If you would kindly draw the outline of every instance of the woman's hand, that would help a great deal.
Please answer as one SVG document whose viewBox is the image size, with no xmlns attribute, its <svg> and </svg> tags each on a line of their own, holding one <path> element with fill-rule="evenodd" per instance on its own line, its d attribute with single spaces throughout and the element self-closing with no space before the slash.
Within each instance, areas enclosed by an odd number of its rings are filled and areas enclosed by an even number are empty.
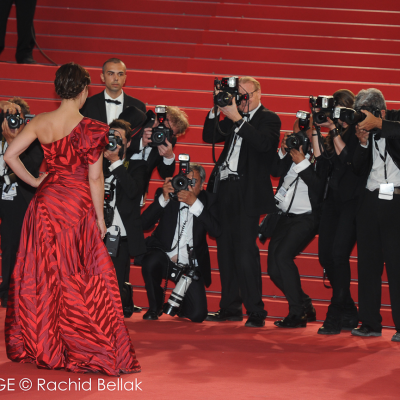
<svg viewBox="0 0 400 400">
<path fill-rule="evenodd" d="M 44 173 L 41 173 L 37 179 L 36 177 L 33 187 L 35 187 L 36 188 L 40 186 L 40 185 L 43 181 L 48 175 L 48 172 Z"/>
<path fill-rule="evenodd" d="M 104 238 L 107 232 L 107 230 L 104 219 L 101 220 L 97 219 L 96 222 L 101 235 L 101 239 L 105 239 Z"/>
</svg>

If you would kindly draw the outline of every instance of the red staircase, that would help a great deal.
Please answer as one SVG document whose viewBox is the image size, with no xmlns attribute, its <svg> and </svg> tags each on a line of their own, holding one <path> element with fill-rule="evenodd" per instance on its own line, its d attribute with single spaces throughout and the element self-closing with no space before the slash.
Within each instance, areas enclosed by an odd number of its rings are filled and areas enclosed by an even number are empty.
<svg viewBox="0 0 400 400">
<path fill-rule="evenodd" d="M 192 160 L 204 164 L 208 176 L 212 168 L 211 147 L 202 141 L 201 134 L 204 119 L 212 103 L 213 80 L 216 76 L 251 75 L 260 80 L 263 94 L 262 103 L 278 113 L 282 121 L 282 134 L 292 129 L 295 111 L 308 108 L 308 95 L 330 94 L 341 88 L 347 88 L 356 93 L 362 88 L 377 87 L 384 93 L 389 109 L 400 108 L 400 3 L 384 0 L 377 3 L 371 0 L 351 2 L 339 0 L 324 8 L 318 0 L 305 0 L 300 7 L 294 0 L 274 0 L 185 1 L 149 0 L 142 2 L 123 0 L 114 5 L 104 0 L 65 0 L 62 5 L 51 0 L 38 0 L 35 18 L 36 39 L 45 53 L 59 64 L 74 61 L 87 67 L 92 77 L 91 96 L 101 90 L 100 67 L 107 58 L 118 57 L 124 60 L 128 69 L 126 93 L 142 100 L 151 108 L 158 104 L 178 105 L 188 113 L 191 126 L 186 135 L 179 138 L 175 153 L 190 153 Z M 13 63 L 17 37 L 14 8 L 8 23 L 6 48 L 0 56 L 0 68 L 0 98 L 5 99 L 16 95 L 28 100 L 34 114 L 55 109 L 59 102 L 53 88 L 55 69 L 38 51 L 34 50 L 34 59 L 48 66 L 22 66 Z M 314 300 L 318 319 L 323 320 L 331 293 L 323 287 L 317 253 L 317 237 L 297 259 L 304 289 Z M 263 293 L 269 315 L 278 317 L 287 315 L 287 302 L 271 282 L 267 274 L 267 244 L 260 245 L 263 276 Z M 208 291 L 209 310 L 218 310 L 220 287 L 215 241 L 209 239 L 214 280 Z M 146 307 L 147 301 L 140 269 L 132 265 L 131 281 L 136 286 L 135 303 Z M 387 282 L 383 284 L 382 311 L 384 325 L 393 326 Z M 356 250 L 351 257 L 353 297 L 357 300 L 357 279 Z M 156 171 L 150 184 L 149 201 L 162 182 Z M 217 155 L 223 147 L 217 146 Z M 383 282 L 388 281 L 384 273 Z"/>
</svg>

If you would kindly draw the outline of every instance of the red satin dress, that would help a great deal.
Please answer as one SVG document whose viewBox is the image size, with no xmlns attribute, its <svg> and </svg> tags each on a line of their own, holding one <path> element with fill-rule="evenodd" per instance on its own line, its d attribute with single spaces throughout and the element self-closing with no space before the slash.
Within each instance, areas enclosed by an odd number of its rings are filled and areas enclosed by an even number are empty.
<svg viewBox="0 0 400 400">
<path fill-rule="evenodd" d="M 113 376 L 123 373 L 139 372 L 140 368 L 124 320 L 115 269 L 97 228 L 95 210 L 92 202 L 88 178 L 88 165 L 96 162 L 108 141 L 108 125 L 84 117 L 68 136 L 49 144 L 42 144 L 49 174 L 38 189 L 28 208 L 25 216 L 17 259 L 11 283 L 5 326 L 7 356 L 13 361 L 36 363 L 38 368 L 53 369 L 64 369 L 74 372 L 99 372 Z"/>
</svg>

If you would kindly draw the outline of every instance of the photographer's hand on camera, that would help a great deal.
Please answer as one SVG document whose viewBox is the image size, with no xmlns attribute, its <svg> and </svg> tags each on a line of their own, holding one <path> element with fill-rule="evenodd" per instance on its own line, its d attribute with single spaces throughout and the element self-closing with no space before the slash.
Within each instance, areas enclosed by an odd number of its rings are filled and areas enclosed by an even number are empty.
<svg viewBox="0 0 400 400">
<path fill-rule="evenodd" d="M 192 206 L 195 202 L 197 199 L 196 195 L 195 195 L 191 186 L 188 186 L 188 190 L 182 190 L 177 193 L 177 195 L 178 201 L 182 202 L 188 205 L 188 206 Z"/>
<path fill-rule="evenodd" d="M 325 127 L 329 129 L 329 131 L 330 131 L 336 128 L 336 126 L 332 120 L 328 117 L 327 118 L 327 122 L 326 122 L 319 124 L 315 123 L 315 125 L 322 127 Z"/>
<path fill-rule="evenodd" d="M 301 162 L 305 159 L 305 156 L 302 147 L 300 147 L 300 151 L 296 150 L 297 149 L 292 149 L 290 150 L 290 154 L 294 163 L 297 164 L 298 164 Z"/>
<path fill-rule="evenodd" d="M 163 189 L 163 196 L 165 201 L 169 201 L 170 199 L 169 193 L 173 193 L 174 192 L 174 188 L 173 188 L 171 183 L 172 179 L 172 177 L 167 177 L 164 182 L 162 189 Z"/>
<path fill-rule="evenodd" d="M 16 137 L 23 128 L 15 129 L 10 129 L 8 123 L 6 119 L 5 118 L 2 124 L 2 134 L 7 142 L 9 146 L 11 143 Z"/>
<path fill-rule="evenodd" d="M 291 134 L 288 132 L 287 131 L 284 135 L 283 139 L 282 140 L 280 149 L 283 155 L 286 155 L 287 151 L 286 153 L 286 141 L 287 137 Z"/>
<path fill-rule="evenodd" d="M 356 126 L 356 135 L 358 138 L 362 146 L 366 146 L 368 144 L 369 134 L 370 132 L 360 128 L 357 124 Z"/>
<path fill-rule="evenodd" d="M 105 158 L 111 162 L 112 165 L 115 162 L 120 160 L 119 153 L 121 146 L 119 145 L 118 144 L 116 148 L 114 151 L 106 150 L 104 152 L 104 158 Z"/>
<path fill-rule="evenodd" d="M 15 114 L 18 112 L 19 113 L 21 113 L 21 108 L 18 104 L 12 103 L 8 101 L 0 101 L 0 109 L 2 109 L 4 113 Z"/>
<path fill-rule="evenodd" d="M 219 107 L 219 110 L 228 118 L 234 122 L 238 121 L 243 118 L 242 117 L 239 112 L 237 107 L 235 98 L 233 96 L 232 100 L 232 104 L 224 107 Z"/>
<path fill-rule="evenodd" d="M 158 150 L 160 155 L 165 158 L 170 159 L 174 158 L 173 148 L 171 143 L 167 140 L 169 139 L 165 139 L 165 144 L 166 142 L 167 146 L 163 145 L 158 146 Z"/>
<path fill-rule="evenodd" d="M 145 128 L 143 133 L 142 140 L 142 144 L 143 148 L 147 147 L 151 142 L 152 128 L 150 127 L 146 128 Z"/>
<path fill-rule="evenodd" d="M 373 114 L 366 110 L 359 110 L 367 116 L 365 120 L 360 122 L 357 126 L 362 130 L 366 131 L 370 131 L 375 128 L 380 129 L 382 129 L 382 118 L 376 117 Z"/>
</svg>

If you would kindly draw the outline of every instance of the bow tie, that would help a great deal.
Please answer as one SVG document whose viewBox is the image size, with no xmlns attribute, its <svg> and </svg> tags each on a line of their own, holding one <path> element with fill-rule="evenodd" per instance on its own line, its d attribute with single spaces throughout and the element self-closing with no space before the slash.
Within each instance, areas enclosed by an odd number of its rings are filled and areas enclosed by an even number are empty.
<svg viewBox="0 0 400 400">
<path fill-rule="evenodd" d="M 105 99 L 106 102 L 109 103 L 113 103 L 117 105 L 120 105 L 121 103 L 120 101 L 116 100 L 109 99 Z"/>
</svg>

